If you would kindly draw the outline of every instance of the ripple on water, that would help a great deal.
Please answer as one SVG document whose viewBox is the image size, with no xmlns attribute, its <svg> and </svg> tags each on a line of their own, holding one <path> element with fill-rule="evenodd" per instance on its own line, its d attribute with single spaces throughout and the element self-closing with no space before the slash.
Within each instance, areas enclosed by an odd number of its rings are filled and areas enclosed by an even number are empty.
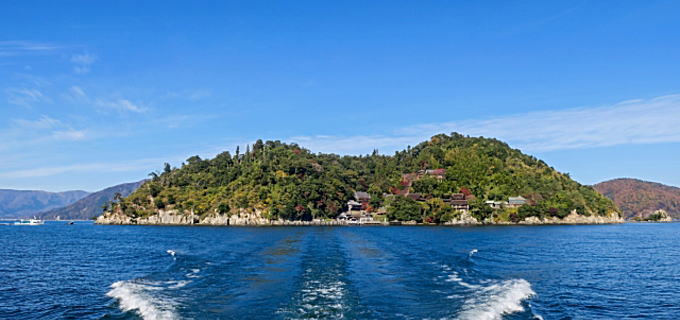
<svg viewBox="0 0 680 320">
<path fill-rule="evenodd" d="M 652 225 L 443 228 L 392 227 L 386 228 L 216 228 L 67 225 L 48 224 L 38 228 L 6 228 L 0 231 L 0 319 L 171 319 L 175 318 L 202 319 L 338 318 L 357 319 L 535 319 L 539 313 L 547 319 L 622 319 L 626 318 L 677 319 L 680 275 L 680 224 L 656 224 Z M 289 245 L 286 238 L 300 238 Z"/>
</svg>

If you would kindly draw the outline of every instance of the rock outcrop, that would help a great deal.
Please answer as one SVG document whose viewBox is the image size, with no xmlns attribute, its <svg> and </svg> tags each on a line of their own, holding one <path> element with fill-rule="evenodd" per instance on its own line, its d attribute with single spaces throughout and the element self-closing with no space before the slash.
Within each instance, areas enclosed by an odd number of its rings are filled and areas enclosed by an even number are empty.
<svg viewBox="0 0 680 320">
<path fill-rule="evenodd" d="M 615 212 L 607 216 L 601 216 L 593 215 L 589 216 L 581 215 L 574 211 L 570 214 L 562 219 L 555 217 L 540 219 L 537 217 L 530 217 L 526 218 L 518 223 L 519 224 L 529 225 L 542 224 L 602 224 L 621 223 L 625 222 L 624 219 L 619 216 Z"/>
<path fill-rule="evenodd" d="M 657 222 L 672 222 L 673 220 L 671 216 L 664 210 L 661 209 L 656 211 L 653 214 L 653 216 L 657 216 L 658 218 Z"/>
<path fill-rule="evenodd" d="M 236 214 L 226 215 L 214 213 L 201 218 L 190 213 L 186 214 L 173 210 L 159 210 L 156 214 L 145 217 L 139 217 L 135 218 L 128 216 L 118 210 L 113 212 L 108 212 L 96 219 L 96 224 L 141 225 L 199 225 L 222 226 L 264 226 L 287 225 L 343 225 L 347 223 L 334 220 L 293 221 L 277 219 L 275 220 L 265 218 L 260 210 L 249 211 L 243 210 Z"/>
<path fill-rule="evenodd" d="M 267 219 L 260 210 L 249 211 L 242 208 L 237 214 L 226 215 L 215 213 L 202 217 L 183 213 L 176 210 L 159 210 L 155 215 L 134 218 L 126 215 L 118 210 L 104 214 L 96 219 L 96 224 L 109 224 L 128 225 L 132 224 L 147 225 L 199 225 L 222 226 L 273 226 L 296 225 L 347 225 L 348 221 L 330 220 L 295 221 L 276 219 Z M 559 224 L 600 224 L 623 223 L 623 219 L 614 212 L 607 216 L 592 216 L 579 215 L 575 210 L 571 214 L 562 219 L 556 217 L 541 219 L 537 217 L 528 217 L 516 223 L 505 221 L 501 222 L 486 220 L 481 222 L 468 212 L 464 212 L 456 219 L 444 223 L 444 225 L 532 225 Z M 414 225 L 418 224 L 414 221 L 399 223 L 403 225 Z M 670 217 L 666 215 L 667 220 L 659 221 L 671 221 Z"/>
<path fill-rule="evenodd" d="M 647 217 L 644 221 L 655 222 L 672 222 L 673 218 L 666 211 L 662 209 L 658 209 L 660 210 L 657 210 Z"/>
<path fill-rule="evenodd" d="M 480 222 L 467 211 L 465 211 L 456 219 L 454 219 L 450 221 L 445 222 L 444 225 L 476 225 L 481 224 Z"/>
</svg>

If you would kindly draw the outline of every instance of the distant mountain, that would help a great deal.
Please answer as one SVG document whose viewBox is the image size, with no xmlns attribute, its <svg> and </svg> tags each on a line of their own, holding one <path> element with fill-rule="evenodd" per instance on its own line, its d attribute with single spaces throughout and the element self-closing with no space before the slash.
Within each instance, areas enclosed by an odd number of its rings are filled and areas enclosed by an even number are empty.
<svg viewBox="0 0 680 320">
<path fill-rule="evenodd" d="M 647 217 L 655 211 L 659 209 L 663 209 L 674 218 L 680 218 L 680 188 L 665 185 L 658 183 L 650 182 L 634 179 L 625 179 L 616 179 L 599 183 L 594 186 L 600 193 L 613 200 L 622 211 L 625 218 L 640 217 Z"/>
<path fill-rule="evenodd" d="M 124 197 L 138 189 L 146 180 L 135 182 L 122 184 L 107 188 L 89 195 L 67 206 L 39 213 L 37 216 L 46 219 L 54 219 L 59 216 L 62 219 L 79 219 L 86 220 L 101 214 L 103 210 L 102 207 L 106 202 L 111 201 L 116 193 L 120 193 Z"/>
<path fill-rule="evenodd" d="M 12 218 L 29 217 L 39 212 L 65 206 L 73 203 L 81 199 L 89 194 L 88 192 L 79 190 L 75 191 L 57 192 L 52 192 L 28 190 L 20 190 L 0 189 L 0 218 Z"/>
</svg>

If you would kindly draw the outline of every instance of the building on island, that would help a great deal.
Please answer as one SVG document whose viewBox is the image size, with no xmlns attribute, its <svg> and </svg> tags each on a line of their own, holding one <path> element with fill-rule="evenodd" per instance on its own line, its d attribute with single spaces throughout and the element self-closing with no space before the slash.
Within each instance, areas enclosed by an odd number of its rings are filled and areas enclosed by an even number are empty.
<svg viewBox="0 0 680 320">
<path fill-rule="evenodd" d="M 444 179 L 446 174 L 446 170 L 442 168 L 438 168 L 440 169 L 433 169 L 425 170 L 424 174 L 425 173 L 427 175 L 432 176 L 439 180 L 443 180 Z"/>
<path fill-rule="evenodd" d="M 371 198 L 370 194 L 364 191 L 355 191 L 354 199 L 347 201 L 347 212 L 338 216 L 338 220 L 344 220 L 350 223 L 356 223 L 360 224 L 369 223 L 379 223 L 385 220 L 386 208 L 382 207 L 377 209 L 371 207 L 370 202 Z M 436 197 L 430 194 L 423 194 L 415 192 L 411 192 L 412 183 L 426 176 L 440 180 L 444 180 L 446 176 L 446 169 L 441 168 L 437 169 L 425 169 L 414 172 L 402 174 L 402 178 L 399 186 L 390 187 L 389 193 L 383 194 L 383 197 L 388 200 L 394 197 L 405 197 L 418 202 L 425 202 Z M 442 200 L 452 208 L 457 211 L 468 212 L 470 208 L 469 202 L 475 198 L 468 188 L 461 188 L 459 192 L 446 196 L 438 196 L 437 198 Z"/>
<path fill-rule="evenodd" d="M 430 176 L 435 178 L 439 180 L 443 180 L 446 175 L 446 169 L 438 168 L 439 169 L 418 170 L 420 171 L 410 173 L 402 174 L 402 179 L 401 184 L 403 187 L 410 188 L 413 182 L 418 180 L 426 176 Z"/>
<path fill-rule="evenodd" d="M 515 197 L 510 197 L 509 196 L 508 201 L 496 201 L 490 200 L 484 202 L 489 206 L 494 209 L 513 208 L 517 208 L 528 203 L 528 200 L 521 196 L 517 196 Z"/>
<path fill-rule="evenodd" d="M 485 201 L 485 204 L 489 205 L 491 208 L 496 209 L 501 209 L 506 207 L 508 203 L 506 202 L 508 201 L 497 201 L 487 200 L 489 201 Z"/>
<path fill-rule="evenodd" d="M 525 204 L 527 204 L 527 199 L 521 196 L 516 196 L 518 197 L 509 197 L 508 202 L 508 207 L 514 208 L 519 207 Z"/>
<path fill-rule="evenodd" d="M 354 200 L 350 200 L 347 202 L 348 212 L 357 211 L 362 211 L 362 204 Z"/>
<path fill-rule="evenodd" d="M 468 211 L 469 209 L 469 204 L 466 196 L 462 193 L 454 193 L 456 194 L 452 194 L 449 200 L 450 205 L 456 210 Z"/>
<path fill-rule="evenodd" d="M 375 223 L 372 213 L 370 211 L 370 207 L 369 202 L 371 198 L 370 194 L 362 191 L 354 192 L 354 199 L 349 200 L 346 204 L 347 206 L 347 211 L 340 214 L 337 219 L 342 221 L 346 221 L 350 223 L 366 224 Z"/>
</svg>

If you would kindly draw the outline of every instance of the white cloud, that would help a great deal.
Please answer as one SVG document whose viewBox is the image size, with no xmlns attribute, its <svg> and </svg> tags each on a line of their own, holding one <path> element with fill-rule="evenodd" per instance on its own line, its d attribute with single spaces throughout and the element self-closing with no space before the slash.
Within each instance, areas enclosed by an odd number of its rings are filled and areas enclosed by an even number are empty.
<svg viewBox="0 0 680 320">
<path fill-rule="evenodd" d="M 32 129 L 45 129 L 54 128 L 61 125 L 61 121 L 57 120 L 43 114 L 41 117 L 35 120 L 17 119 L 13 119 L 12 122 L 17 126 L 21 128 Z"/>
<path fill-rule="evenodd" d="M 72 86 L 69 91 L 72 96 L 76 98 L 85 98 L 86 96 L 86 94 L 82 88 L 78 86 Z"/>
<path fill-rule="evenodd" d="M 31 107 L 35 103 L 43 101 L 49 101 L 41 91 L 37 89 L 31 88 L 9 88 L 5 90 L 7 97 L 7 102 L 16 105 L 26 107 Z"/>
<path fill-rule="evenodd" d="M 91 99 L 82 87 L 75 85 L 69 88 L 66 97 L 71 101 L 89 104 L 93 104 L 98 107 L 114 110 L 121 112 L 129 112 L 142 113 L 147 111 L 148 109 L 137 103 L 135 103 L 127 99 Z"/>
<path fill-rule="evenodd" d="M 128 172 L 144 170 L 149 171 L 160 168 L 162 163 L 167 162 L 169 158 L 148 158 L 128 161 L 114 162 L 81 163 L 72 165 L 60 166 L 53 166 L 0 172 L 0 179 L 14 179 L 31 178 L 53 176 L 68 173 L 74 173 L 93 172 L 97 173 L 112 172 Z"/>
<path fill-rule="evenodd" d="M 90 67 L 98 58 L 94 55 L 86 53 L 82 54 L 76 54 L 72 56 L 70 60 L 74 65 L 74 72 L 81 74 L 90 73 Z"/>
<path fill-rule="evenodd" d="M 83 140 L 86 136 L 86 132 L 83 130 L 66 129 L 68 130 L 61 130 L 53 131 L 52 134 L 52 138 L 56 140 L 61 140 L 74 141 Z"/>
<path fill-rule="evenodd" d="M 126 99 L 117 99 L 119 100 L 107 101 L 101 100 L 97 100 L 96 104 L 99 106 L 108 108 L 116 110 L 122 112 L 130 112 L 141 113 L 146 111 L 147 109 Z"/>
<path fill-rule="evenodd" d="M 29 54 L 42 53 L 46 53 L 54 51 L 63 48 L 53 44 L 36 42 L 32 41 L 0 41 L 0 56 L 15 56 Z"/>
<path fill-rule="evenodd" d="M 575 108 L 563 110 L 525 113 L 487 119 L 422 124 L 399 129 L 389 134 L 379 135 L 293 137 L 287 140 L 299 143 L 316 152 L 333 152 L 347 154 L 368 153 L 374 148 L 389 150 L 399 150 L 409 144 L 413 145 L 427 139 L 435 134 L 457 132 L 467 135 L 493 137 L 509 142 L 512 146 L 530 152 L 601 147 L 629 144 L 665 143 L 680 142 L 680 95 L 670 95 L 644 100 L 632 100 L 604 106 Z"/>
<path fill-rule="evenodd" d="M 0 150 L 5 149 L 25 150 L 29 146 L 39 144 L 52 143 L 58 141 L 77 141 L 89 138 L 87 130 L 75 128 L 71 125 L 62 121 L 42 114 L 38 119 L 13 119 L 9 122 L 12 124 L 9 128 L 0 132 Z"/>
</svg>

